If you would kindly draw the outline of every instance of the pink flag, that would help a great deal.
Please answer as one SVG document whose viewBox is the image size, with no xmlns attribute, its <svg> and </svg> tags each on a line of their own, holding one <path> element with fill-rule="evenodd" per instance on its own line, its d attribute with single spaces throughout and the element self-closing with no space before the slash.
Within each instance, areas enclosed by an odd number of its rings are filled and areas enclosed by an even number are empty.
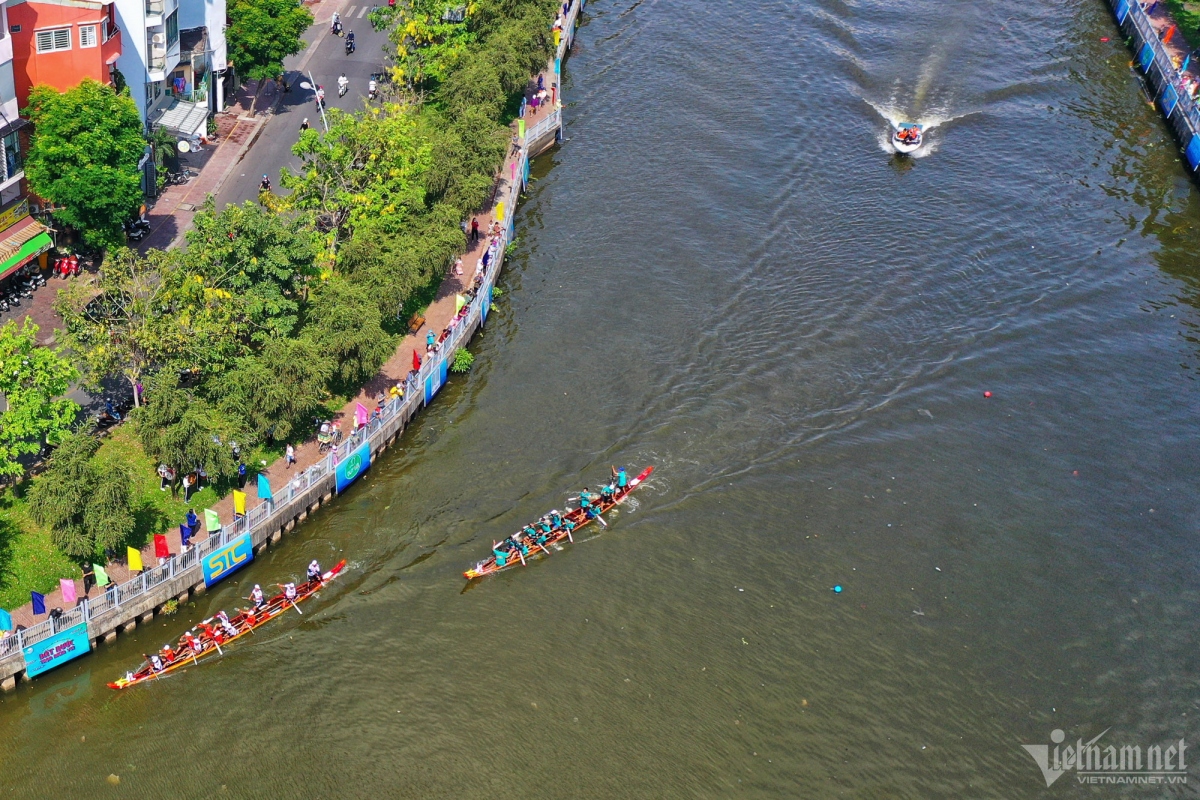
<svg viewBox="0 0 1200 800">
<path fill-rule="evenodd" d="M 367 424 L 369 413 L 368 409 L 360 403 L 357 402 L 355 412 L 356 424 L 360 427 L 364 426 Z"/>
<path fill-rule="evenodd" d="M 74 581 L 70 579 L 60 579 L 60 587 L 64 603 L 75 603 L 77 599 L 76 589 Z"/>
</svg>

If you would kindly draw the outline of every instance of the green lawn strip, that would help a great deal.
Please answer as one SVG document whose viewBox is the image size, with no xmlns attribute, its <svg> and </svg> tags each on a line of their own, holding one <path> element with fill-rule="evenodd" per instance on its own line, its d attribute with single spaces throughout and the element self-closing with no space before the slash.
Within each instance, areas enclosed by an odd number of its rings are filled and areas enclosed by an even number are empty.
<svg viewBox="0 0 1200 800">
<path fill-rule="evenodd" d="M 49 531 L 36 524 L 29 516 L 26 504 L 10 487 L 0 495 L 0 607 L 11 610 L 29 602 L 31 590 L 46 593 L 58 588 L 60 578 L 81 576 L 81 569 L 55 547 L 51 541 Z"/>
</svg>

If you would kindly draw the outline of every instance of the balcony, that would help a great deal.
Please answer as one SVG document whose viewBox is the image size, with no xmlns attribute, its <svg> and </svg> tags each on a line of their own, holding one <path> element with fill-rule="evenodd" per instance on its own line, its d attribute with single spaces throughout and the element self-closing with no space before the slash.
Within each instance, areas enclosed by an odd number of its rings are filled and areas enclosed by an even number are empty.
<svg viewBox="0 0 1200 800">
<path fill-rule="evenodd" d="M 145 0 L 145 24 L 147 28 L 160 27 L 164 24 L 164 15 L 166 11 L 166 4 L 165 0 Z"/>
</svg>

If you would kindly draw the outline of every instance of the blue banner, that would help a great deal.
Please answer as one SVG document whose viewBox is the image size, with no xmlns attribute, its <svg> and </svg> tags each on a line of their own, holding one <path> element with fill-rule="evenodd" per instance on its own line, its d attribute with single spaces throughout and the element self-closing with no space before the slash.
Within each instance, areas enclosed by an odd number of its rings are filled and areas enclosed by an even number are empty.
<svg viewBox="0 0 1200 800">
<path fill-rule="evenodd" d="M 201 559 L 202 570 L 206 587 L 210 587 L 220 580 L 251 562 L 254 556 L 251 538 L 249 533 L 245 533 L 225 546 L 213 552 Z"/>
<path fill-rule="evenodd" d="M 1125 0 L 1120 0 L 1115 10 L 1116 17 L 1119 24 L 1123 24 L 1126 16 L 1129 12 L 1130 8 L 1128 2 Z"/>
<path fill-rule="evenodd" d="M 335 470 L 336 492 L 341 493 L 368 469 L 371 462 L 370 442 L 365 440 L 358 447 L 339 462 Z"/>
<path fill-rule="evenodd" d="M 1174 87 L 1168 84 L 1163 93 L 1161 99 L 1162 108 L 1165 115 L 1168 119 L 1178 103 L 1178 95 Z"/>
<path fill-rule="evenodd" d="M 430 376 L 426 378 L 424 389 L 424 401 L 427 406 L 430 403 L 433 397 L 440 389 L 446 381 L 448 373 L 448 363 L 444 357 L 435 368 L 431 370 Z"/>
<path fill-rule="evenodd" d="M 1185 155 L 1189 164 L 1193 170 L 1200 168 L 1200 135 L 1195 135 L 1189 142 L 1185 150 Z"/>
<path fill-rule="evenodd" d="M 525 157 L 524 161 L 523 178 L 522 182 L 523 186 L 527 186 L 530 178 L 531 170 L 529 159 Z"/>
<path fill-rule="evenodd" d="M 1147 73 L 1154 56 L 1153 50 L 1150 44 L 1146 42 L 1143 46 L 1138 56 L 1138 61 L 1143 71 Z"/>
<path fill-rule="evenodd" d="M 86 623 L 80 623 L 23 649 L 27 677 L 33 677 L 61 665 L 90 651 L 90 642 L 88 636 Z"/>
<path fill-rule="evenodd" d="M 492 293 L 491 286 L 485 286 L 482 291 L 481 314 L 481 323 L 486 322 L 486 318 L 489 312 L 491 303 L 491 295 Z"/>
</svg>

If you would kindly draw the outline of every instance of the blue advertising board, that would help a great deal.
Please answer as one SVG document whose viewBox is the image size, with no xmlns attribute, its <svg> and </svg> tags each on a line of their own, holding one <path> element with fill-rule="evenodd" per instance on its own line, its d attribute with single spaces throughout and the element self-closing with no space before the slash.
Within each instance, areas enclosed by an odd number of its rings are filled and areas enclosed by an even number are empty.
<svg viewBox="0 0 1200 800">
<path fill-rule="evenodd" d="M 1200 135 L 1195 135 L 1189 142 L 1185 150 L 1185 155 L 1190 166 L 1195 170 L 1200 168 Z"/>
<path fill-rule="evenodd" d="M 201 559 L 202 571 L 206 587 L 210 587 L 220 580 L 251 562 L 254 556 L 251 538 L 248 532 L 239 537 Z"/>
<path fill-rule="evenodd" d="M 486 321 L 487 316 L 490 310 L 491 300 L 491 287 L 488 286 L 484 288 L 482 295 L 481 308 L 481 323 Z"/>
<path fill-rule="evenodd" d="M 1178 102 L 1178 95 L 1174 87 L 1168 84 L 1162 94 L 1161 101 L 1162 109 L 1166 117 L 1170 117 Z"/>
<path fill-rule="evenodd" d="M 90 651 L 90 642 L 88 636 L 86 623 L 81 622 L 50 637 L 28 646 L 23 649 L 27 677 L 33 677 L 61 665 Z"/>
<path fill-rule="evenodd" d="M 1153 49 L 1149 43 L 1143 45 L 1138 57 L 1138 61 L 1143 71 L 1144 72 L 1148 72 L 1150 66 L 1153 61 L 1154 55 Z"/>
<path fill-rule="evenodd" d="M 341 493 L 345 489 L 367 470 L 371 462 L 370 442 L 364 440 L 357 448 L 341 460 L 336 467 L 335 472 L 336 492 Z"/>
<path fill-rule="evenodd" d="M 431 372 L 430 376 L 426 378 L 424 390 L 424 401 L 427 406 L 430 403 L 433 397 L 447 381 L 448 375 L 448 362 L 444 357 L 435 368 Z"/>
<path fill-rule="evenodd" d="M 1122 0 L 1116 5 L 1115 13 L 1119 24 L 1123 24 L 1126 16 L 1129 13 L 1130 7 L 1126 0 Z"/>
</svg>

